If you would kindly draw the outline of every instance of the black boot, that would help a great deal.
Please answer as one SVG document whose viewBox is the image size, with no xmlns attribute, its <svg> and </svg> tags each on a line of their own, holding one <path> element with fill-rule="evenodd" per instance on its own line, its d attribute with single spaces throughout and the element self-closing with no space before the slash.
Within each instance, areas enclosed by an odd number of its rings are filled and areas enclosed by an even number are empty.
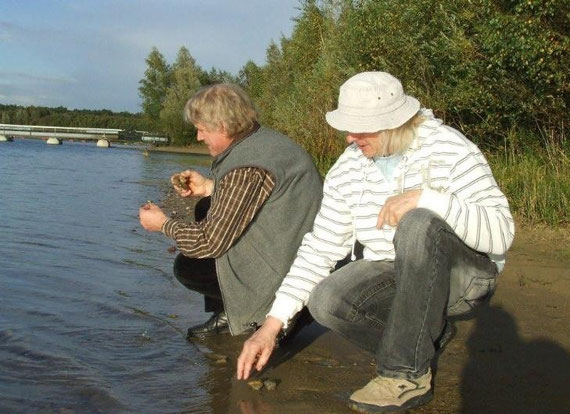
<svg viewBox="0 0 570 414">
<path fill-rule="evenodd" d="M 229 333 L 230 332 L 227 317 L 225 311 L 214 313 L 212 317 L 203 323 L 189 328 L 187 334 L 187 339 L 194 338 L 202 338 Z"/>
</svg>

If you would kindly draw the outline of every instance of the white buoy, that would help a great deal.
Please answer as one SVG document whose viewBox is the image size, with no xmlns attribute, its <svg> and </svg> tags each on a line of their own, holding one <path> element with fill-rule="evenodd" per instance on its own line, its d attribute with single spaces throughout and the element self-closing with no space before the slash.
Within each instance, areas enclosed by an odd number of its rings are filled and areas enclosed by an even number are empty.
<svg viewBox="0 0 570 414">
<path fill-rule="evenodd" d="M 8 138 L 4 135 L 0 135 L 0 142 L 7 142 L 8 140 Z"/>
<path fill-rule="evenodd" d="M 51 137 L 47 139 L 46 144 L 53 145 L 61 145 L 62 143 L 62 141 L 55 137 Z"/>
<path fill-rule="evenodd" d="M 96 146 L 102 148 L 109 148 L 111 146 L 109 141 L 105 139 L 99 139 L 97 142 Z"/>
</svg>

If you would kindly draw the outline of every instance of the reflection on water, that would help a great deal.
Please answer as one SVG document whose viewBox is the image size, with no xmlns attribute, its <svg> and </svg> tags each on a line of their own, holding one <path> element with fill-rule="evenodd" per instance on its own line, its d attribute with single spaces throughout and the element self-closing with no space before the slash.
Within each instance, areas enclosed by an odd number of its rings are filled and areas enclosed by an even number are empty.
<svg viewBox="0 0 570 414">
<path fill-rule="evenodd" d="M 209 412 L 211 395 L 200 385 L 210 368 L 199 349 L 183 340 L 186 327 L 203 319 L 201 298 L 183 288 L 174 280 L 171 270 L 173 256 L 167 252 L 168 242 L 162 235 L 145 233 L 138 224 L 137 209 L 145 200 L 160 200 L 160 186 L 169 175 L 191 165 L 204 164 L 206 158 L 154 152 L 147 158 L 138 150 L 97 148 L 92 144 L 66 142 L 60 146 L 48 146 L 43 141 L 18 140 L 0 145 L 0 412 Z"/>
</svg>

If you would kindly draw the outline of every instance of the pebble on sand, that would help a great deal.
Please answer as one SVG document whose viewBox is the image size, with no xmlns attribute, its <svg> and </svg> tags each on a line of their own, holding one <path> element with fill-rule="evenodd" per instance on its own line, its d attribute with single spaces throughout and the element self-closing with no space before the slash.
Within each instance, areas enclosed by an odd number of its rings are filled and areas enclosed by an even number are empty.
<svg viewBox="0 0 570 414">
<path fill-rule="evenodd" d="M 263 385 L 264 385 L 266 389 L 270 391 L 275 390 L 278 384 L 278 381 L 271 379 L 267 379 L 263 381 Z"/>
<path fill-rule="evenodd" d="M 256 391 L 258 391 L 262 389 L 264 385 L 264 382 L 260 380 L 250 380 L 252 381 L 248 381 L 248 385 L 253 389 Z"/>
<path fill-rule="evenodd" d="M 216 364 L 218 365 L 222 365 L 228 363 L 229 359 L 229 357 L 228 356 L 214 353 L 207 353 L 206 352 L 205 357 L 212 361 Z"/>
</svg>

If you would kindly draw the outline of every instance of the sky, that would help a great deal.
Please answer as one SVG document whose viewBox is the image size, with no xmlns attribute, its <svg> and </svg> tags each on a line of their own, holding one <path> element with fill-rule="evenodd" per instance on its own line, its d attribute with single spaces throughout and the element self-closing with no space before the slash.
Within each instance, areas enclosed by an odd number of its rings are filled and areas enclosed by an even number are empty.
<svg viewBox="0 0 570 414">
<path fill-rule="evenodd" d="M 72 109 L 105 109 L 134 112 L 141 111 L 138 88 L 146 67 L 145 59 L 155 46 L 164 55 L 168 63 L 173 63 L 180 47 L 185 46 L 200 66 L 208 71 L 213 67 L 236 74 L 249 59 L 260 65 L 264 63 L 266 49 L 272 40 L 278 43 L 282 36 L 290 37 L 294 26 L 293 18 L 299 16 L 299 0 L 0 0 L 0 104 L 32 105 L 53 107 L 62 106 Z"/>
</svg>

